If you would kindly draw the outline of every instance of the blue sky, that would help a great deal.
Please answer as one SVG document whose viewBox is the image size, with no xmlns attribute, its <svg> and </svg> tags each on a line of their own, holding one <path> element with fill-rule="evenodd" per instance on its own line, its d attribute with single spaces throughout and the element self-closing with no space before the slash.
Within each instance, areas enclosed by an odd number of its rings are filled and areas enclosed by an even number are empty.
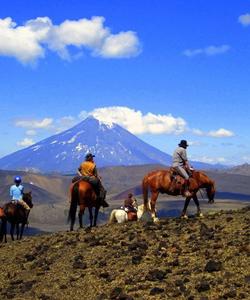
<svg viewBox="0 0 250 300">
<path fill-rule="evenodd" d="M 206 162 L 232 164 L 250 163 L 250 139 L 249 135 L 250 97 L 249 75 L 250 71 L 250 7 L 248 1 L 198 1 L 131 0 L 121 1 L 113 0 L 29 1 L 10 1 L 1 1 L 0 21 L 0 135 L 1 140 L 0 157 L 29 145 L 80 122 L 86 115 L 93 115 L 105 122 L 117 122 L 147 142 L 164 151 L 171 154 L 180 139 L 187 139 L 190 144 L 188 151 L 190 158 Z"/>
</svg>

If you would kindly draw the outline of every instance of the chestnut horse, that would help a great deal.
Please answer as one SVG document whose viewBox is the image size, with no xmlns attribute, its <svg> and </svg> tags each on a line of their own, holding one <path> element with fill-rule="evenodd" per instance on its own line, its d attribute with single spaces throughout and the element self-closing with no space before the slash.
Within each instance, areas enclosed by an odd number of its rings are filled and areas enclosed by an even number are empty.
<svg viewBox="0 0 250 300">
<path fill-rule="evenodd" d="M 1 224 L 0 241 L 2 241 L 4 236 L 6 243 L 7 241 L 6 235 L 7 233 L 7 222 L 11 223 L 10 234 L 13 241 L 14 239 L 14 231 L 16 227 L 16 230 L 17 240 L 22 238 L 25 225 L 27 222 L 28 216 L 26 212 L 26 210 L 21 204 L 10 202 L 6 204 L 5 204 L 1 210 Z M 23 193 L 23 202 L 24 200 L 31 209 L 33 206 L 32 200 L 32 196 L 31 192 L 26 192 L 28 193 Z M 19 230 L 19 224 L 21 224 L 21 230 Z"/>
<path fill-rule="evenodd" d="M 79 219 L 79 225 L 81 229 L 83 227 L 82 218 L 83 215 L 86 207 L 88 207 L 89 211 L 90 227 L 95 226 L 96 226 L 97 222 L 98 213 L 100 208 L 100 204 L 98 200 L 95 192 L 91 184 L 85 181 L 81 180 L 74 183 L 72 184 L 70 188 L 71 199 L 68 220 L 70 220 L 70 231 L 73 231 L 73 229 L 75 221 L 75 217 L 77 209 L 77 204 L 78 206 L 79 204 L 80 208 L 78 215 Z M 92 208 L 95 207 L 94 220 L 93 222 L 93 215 Z"/>
<path fill-rule="evenodd" d="M 156 216 L 155 206 L 159 193 L 165 193 L 171 195 L 179 195 L 183 194 L 183 188 L 184 180 L 181 176 L 177 175 L 177 179 L 174 188 L 171 181 L 172 171 L 169 169 L 165 170 L 160 170 L 154 171 L 149 173 L 143 178 L 142 187 L 144 202 L 145 211 L 149 210 L 148 205 L 148 191 L 150 188 L 151 194 L 151 214 L 154 221 L 158 220 Z M 189 191 L 191 192 L 191 196 L 186 198 L 182 214 L 182 216 L 187 217 L 186 212 L 188 206 L 191 199 L 193 199 L 196 205 L 197 209 L 198 215 L 201 215 L 199 203 L 197 195 L 198 190 L 202 188 L 206 189 L 208 199 L 209 199 L 208 203 L 214 203 L 215 187 L 214 181 L 207 176 L 204 172 L 194 170 L 190 179 Z"/>
</svg>

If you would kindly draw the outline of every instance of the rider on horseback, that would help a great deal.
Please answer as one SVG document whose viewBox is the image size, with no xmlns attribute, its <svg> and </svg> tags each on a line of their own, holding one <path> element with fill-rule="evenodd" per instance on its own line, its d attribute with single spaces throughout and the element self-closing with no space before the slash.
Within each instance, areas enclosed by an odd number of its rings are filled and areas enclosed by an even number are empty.
<svg viewBox="0 0 250 300">
<path fill-rule="evenodd" d="M 10 194 L 12 201 L 13 202 L 17 203 L 23 206 L 27 212 L 30 211 L 30 208 L 26 202 L 22 200 L 23 196 L 24 189 L 23 185 L 21 185 L 22 180 L 20 176 L 16 176 L 14 179 L 14 183 L 16 183 L 10 187 Z"/>
<path fill-rule="evenodd" d="M 96 156 L 94 154 L 88 153 L 85 157 L 85 161 L 81 164 L 78 170 L 79 171 L 79 175 L 82 176 L 87 179 L 87 180 L 93 187 L 100 202 L 101 206 L 106 207 L 110 206 L 109 205 L 105 200 L 106 195 L 106 191 L 104 188 L 98 175 L 96 165 L 93 158 Z"/>
<path fill-rule="evenodd" d="M 137 212 L 137 201 L 135 197 L 134 197 L 132 193 L 129 193 L 127 199 L 125 199 L 124 204 L 125 205 L 120 208 L 124 209 L 127 212 L 131 211 L 133 212 Z"/>
<path fill-rule="evenodd" d="M 185 179 L 184 188 L 184 195 L 185 197 L 189 197 L 192 195 L 189 190 L 189 180 L 190 174 L 189 176 L 190 170 L 190 166 L 187 157 L 186 148 L 189 146 L 186 140 L 181 140 L 178 146 L 174 152 L 173 157 L 173 163 L 172 165 L 173 167 L 177 172 L 180 175 Z"/>
</svg>

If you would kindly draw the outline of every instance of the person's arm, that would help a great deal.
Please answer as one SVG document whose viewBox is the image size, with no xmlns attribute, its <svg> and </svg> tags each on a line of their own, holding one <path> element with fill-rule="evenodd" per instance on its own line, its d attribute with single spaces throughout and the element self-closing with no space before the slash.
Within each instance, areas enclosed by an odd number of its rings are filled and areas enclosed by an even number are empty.
<svg viewBox="0 0 250 300">
<path fill-rule="evenodd" d="M 182 154 L 182 157 L 184 161 L 184 166 L 189 169 L 190 169 L 190 165 L 188 160 L 187 155 L 186 149 L 182 149 L 184 150 Z"/>
<path fill-rule="evenodd" d="M 22 185 L 20 190 L 22 195 L 23 195 L 24 191 L 24 187 Z"/>
<path fill-rule="evenodd" d="M 11 185 L 10 190 L 10 196 L 13 197 L 13 189 Z"/>
<path fill-rule="evenodd" d="M 99 178 L 96 166 L 95 167 L 93 171 L 93 174 L 94 176 Z"/>
</svg>

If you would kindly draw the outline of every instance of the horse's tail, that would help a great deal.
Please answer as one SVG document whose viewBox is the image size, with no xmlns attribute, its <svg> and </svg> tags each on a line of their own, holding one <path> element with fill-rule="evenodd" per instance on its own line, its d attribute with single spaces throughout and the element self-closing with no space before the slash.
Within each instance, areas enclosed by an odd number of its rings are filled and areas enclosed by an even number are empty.
<svg viewBox="0 0 250 300">
<path fill-rule="evenodd" d="M 75 218 L 77 209 L 77 205 L 79 200 L 79 185 L 77 182 L 73 187 L 71 191 L 71 200 L 69 212 L 68 217 L 68 223 L 70 220 L 72 224 L 73 223 L 75 222 Z"/>
<path fill-rule="evenodd" d="M 109 224 L 115 223 L 117 221 L 115 216 L 116 210 L 112 210 L 111 215 L 110 213 Z"/>
<path fill-rule="evenodd" d="M 0 242 L 4 241 L 3 240 L 3 238 L 5 238 L 5 242 L 7 242 L 6 236 L 7 232 L 7 221 L 5 217 L 1 217 L 0 220 Z"/>
<path fill-rule="evenodd" d="M 142 185 L 143 196 L 144 204 L 144 210 L 148 210 L 148 179 L 147 175 L 143 178 Z"/>
</svg>

